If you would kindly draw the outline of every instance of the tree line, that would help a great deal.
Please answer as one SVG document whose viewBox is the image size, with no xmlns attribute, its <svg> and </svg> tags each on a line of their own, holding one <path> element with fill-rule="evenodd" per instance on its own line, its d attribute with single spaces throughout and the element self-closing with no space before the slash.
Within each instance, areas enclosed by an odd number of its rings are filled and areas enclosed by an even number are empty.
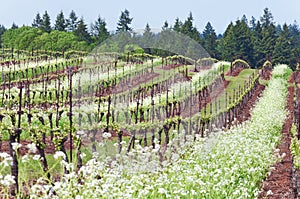
<svg viewBox="0 0 300 199">
<path fill-rule="evenodd" d="M 273 16 L 269 9 L 265 8 L 262 16 L 258 20 L 252 17 L 249 21 L 245 15 L 242 18 L 230 23 L 223 34 L 217 35 L 211 23 L 207 23 L 202 33 L 194 25 L 194 18 L 190 12 L 186 20 L 182 21 L 177 17 L 173 25 L 165 21 L 161 30 L 173 30 L 187 35 L 202 45 L 213 58 L 231 61 L 237 58 L 243 59 L 250 63 L 252 67 L 259 67 L 267 60 L 277 63 L 284 63 L 295 67 L 299 61 L 300 55 L 300 30 L 297 23 L 280 25 L 275 23 Z M 5 48 L 30 49 L 37 49 L 54 50 L 58 51 L 71 49 L 76 50 L 85 50 L 89 51 L 109 37 L 121 31 L 132 31 L 131 23 L 133 19 L 129 12 L 126 8 L 120 15 L 116 31 L 109 32 L 105 20 L 99 16 L 89 27 L 83 17 L 79 18 L 73 9 L 67 18 L 62 11 L 57 15 L 54 23 L 52 26 L 49 14 L 46 10 L 43 15 L 37 13 L 31 26 L 26 26 L 18 27 L 14 22 L 11 28 L 7 29 L 2 25 L 0 25 L 0 45 Z M 150 25 L 147 23 L 144 34 L 148 36 L 151 31 Z"/>
</svg>

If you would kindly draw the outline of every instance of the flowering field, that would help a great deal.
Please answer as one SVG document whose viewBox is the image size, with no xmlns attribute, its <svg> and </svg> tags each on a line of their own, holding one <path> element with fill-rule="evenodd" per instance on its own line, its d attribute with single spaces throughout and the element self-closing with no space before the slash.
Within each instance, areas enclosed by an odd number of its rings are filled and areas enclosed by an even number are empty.
<svg viewBox="0 0 300 199">
<path fill-rule="evenodd" d="M 255 198 L 259 192 L 259 185 L 269 171 L 269 166 L 284 155 L 274 150 L 280 139 L 281 128 L 286 115 L 285 104 L 287 89 L 285 80 L 279 77 L 275 77 L 270 80 L 268 87 L 261 98 L 252 111 L 250 120 L 229 130 L 222 131 L 216 130 L 207 138 L 198 137 L 196 143 L 189 137 L 186 143 L 178 146 L 177 140 L 182 139 L 182 133 L 170 143 L 163 162 L 159 162 L 159 146 L 154 150 L 148 147 L 144 148 L 139 145 L 126 156 L 119 155 L 114 159 L 107 159 L 102 162 L 92 159 L 76 173 L 70 165 L 70 173 L 65 175 L 62 180 L 51 185 L 45 185 L 41 182 L 31 188 L 32 194 L 38 198 L 42 192 L 45 198 L 74 198 L 100 197 L 107 198 Z M 280 75 L 275 67 L 274 76 Z"/>
<path fill-rule="evenodd" d="M 0 100 L 3 107 L 0 112 L 1 144 L 0 163 L 0 192 L 3 197 L 60 198 L 240 198 L 253 198 L 258 196 L 261 182 L 270 170 L 270 165 L 282 157 L 276 147 L 280 139 L 281 128 L 286 115 L 285 104 L 287 89 L 286 78 L 291 74 L 287 66 L 281 65 L 274 68 L 271 80 L 267 82 L 268 86 L 251 112 L 251 119 L 247 121 L 237 119 L 245 110 L 255 93 L 259 93 L 259 80 L 261 75 L 258 70 L 240 68 L 238 73 L 229 77 L 225 75 L 230 63 L 222 61 L 204 69 L 199 65 L 181 64 L 176 56 L 164 58 L 149 56 L 145 57 L 133 56 L 135 60 L 108 60 L 109 55 L 105 55 L 105 61 L 92 60 L 77 53 L 70 60 L 59 56 L 54 60 L 46 58 L 33 60 L 22 60 L 16 64 L 8 61 L 2 64 L 2 86 L 0 92 Z M 180 60 L 188 59 L 180 56 Z"/>
</svg>

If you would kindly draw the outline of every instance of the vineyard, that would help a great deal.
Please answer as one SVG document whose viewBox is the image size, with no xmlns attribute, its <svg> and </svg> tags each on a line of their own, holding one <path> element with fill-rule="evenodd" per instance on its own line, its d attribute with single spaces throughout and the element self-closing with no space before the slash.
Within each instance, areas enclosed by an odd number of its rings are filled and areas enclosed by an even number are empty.
<svg viewBox="0 0 300 199">
<path fill-rule="evenodd" d="M 274 195 L 265 177 L 270 176 L 272 165 L 283 160 L 288 154 L 277 149 L 288 117 L 290 123 L 287 137 L 292 137 L 291 152 L 294 157 L 295 165 L 299 168 L 299 76 L 286 65 L 280 65 L 273 67 L 271 61 L 266 61 L 262 67 L 253 70 L 245 60 L 237 59 L 232 62 L 219 61 L 208 56 L 202 50 L 191 52 L 190 46 L 177 45 L 174 51 L 160 56 L 135 49 L 128 45 L 126 53 L 107 51 L 107 46 L 114 46 L 108 41 L 91 53 L 76 51 L 57 52 L 53 51 L 25 51 L 3 48 L 0 54 L 0 104 L 0 150 L 0 188 L 1 198 L 129 198 L 253 198 Z M 293 106 L 288 109 L 287 98 Z M 183 40 L 177 34 L 176 39 Z M 143 48 L 153 42 L 149 41 Z M 153 48 L 160 49 L 160 45 Z"/>
</svg>

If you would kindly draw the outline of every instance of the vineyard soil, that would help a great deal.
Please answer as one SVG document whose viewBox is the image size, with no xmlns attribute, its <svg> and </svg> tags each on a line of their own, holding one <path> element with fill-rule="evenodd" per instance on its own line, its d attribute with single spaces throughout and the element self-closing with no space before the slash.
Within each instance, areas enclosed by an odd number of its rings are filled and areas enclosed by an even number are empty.
<svg viewBox="0 0 300 199">
<path fill-rule="evenodd" d="M 272 166 L 272 170 L 270 174 L 262 184 L 262 191 L 259 196 L 259 198 L 263 198 L 267 197 L 269 199 L 285 198 L 290 199 L 295 197 L 293 186 L 293 162 L 290 150 L 291 137 L 290 132 L 293 122 L 293 116 L 294 104 L 293 100 L 294 92 L 294 87 L 289 87 L 288 91 L 289 91 L 287 99 L 287 108 L 289 112 L 282 129 L 282 136 L 280 144 L 277 148 L 280 150 L 280 154 L 286 154 L 281 161 Z"/>
</svg>

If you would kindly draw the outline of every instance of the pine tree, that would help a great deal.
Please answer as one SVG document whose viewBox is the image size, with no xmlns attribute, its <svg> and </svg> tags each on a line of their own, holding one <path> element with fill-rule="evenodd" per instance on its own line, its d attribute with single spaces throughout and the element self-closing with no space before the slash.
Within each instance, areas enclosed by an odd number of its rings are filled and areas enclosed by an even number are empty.
<svg viewBox="0 0 300 199">
<path fill-rule="evenodd" d="M 222 58 L 223 60 L 232 61 L 233 58 L 235 54 L 236 41 L 234 33 L 234 26 L 232 22 L 227 26 L 227 28 L 221 41 L 220 47 L 218 48 L 222 49 L 220 51 L 222 55 Z"/>
<path fill-rule="evenodd" d="M 42 20 L 39 13 L 37 13 L 37 14 L 34 20 L 33 19 L 32 27 L 39 28 L 40 28 L 41 24 L 42 24 Z"/>
<path fill-rule="evenodd" d="M 186 21 L 182 24 L 180 32 L 188 36 L 198 42 L 202 41 L 200 39 L 200 34 L 196 27 L 193 27 L 193 17 L 191 12 L 190 11 L 189 16 Z"/>
<path fill-rule="evenodd" d="M 64 31 L 66 31 L 66 28 L 67 26 L 65 18 L 63 12 L 61 11 L 57 16 L 54 27 L 55 30 Z"/>
<path fill-rule="evenodd" d="M 148 23 L 147 23 L 143 33 L 142 40 L 143 47 L 146 47 L 147 48 L 152 46 L 153 44 L 152 42 L 154 41 L 153 37 L 154 35 L 151 31 L 151 29 Z M 148 53 L 150 53 L 150 50 L 147 50 Z"/>
<path fill-rule="evenodd" d="M 253 44 L 251 31 L 247 23 L 246 24 L 246 20 L 238 20 L 237 19 L 236 24 L 234 27 L 234 37 L 236 42 L 235 43 L 235 54 L 236 58 L 241 58 L 245 60 L 251 64 L 249 65 L 253 65 L 254 61 L 253 54 L 254 50 L 253 49 Z"/>
<path fill-rule="evenodd" d="M 191 12 L 190 11 L 189 16 L 186 21 L 182 24 L 181 29 L 181 31 L 180 32 L 189 36 L 191 36 L 191 35 L 193 28 L 193 17 Z"/>
<path fill-rule="evenodd" d="M 264 12 L 264 13 L 260 20 L 261 20 L 262 26 L 263 28 L 267 28 L 271 25 L 273 24 L 274 25 L 273 19 L 273 15 L 272 14 L 267 7 L 266 9 L 265 7 Z"/>
<path fill-rule="evenodd" d="M 165 21 L 163 26 L 162 27 L 162 31 L 167 30 L 169 29 L 169 25 L 167 21 Z"/>
<path fill-rule="evenodd" d="M 298 25 L 296 21 L 294 21 L 294 23 L 290 25 L 289 24 L 289 29 L 291 36 L 291 43 L 293 50 L 293 54 L 295 58 L 295 63 L 292 64 L 296 64 L 296 62 L 300 63 L 300 47 L 299 49 L 300 43 L 300 30 Z"/>
<path fill-rule="evenodd" d="M 96 42 L 100 43 L 109 37 L 109 33 L 106 27 L 106 23 L 104 19 L 102 19 L 99 15 L 98 17 L 94 23 L 92 23 L 91 28 L 91 32 L 96 41 Z"/>
<path fill-rule="evenodd" d="M 180 18 L 176 18 L 175 20 L 175 24 L 174 25 L 173 30 L 179 32 L 181 31 L 182 23 L 179 19 Z"/>
<path fill-rule="evenodd" d="M 79 41 L 85 41 L 89 43 L 91 42 L 91 37 L 87 29 L 87 25 L 85 23 L 83 18 L 81 18 L 78 22 L 78 24 L 76 30 L 74 32 L 76 36 L 77 36 Z"/>
<path fill-rule="evenodd" d="M 293 57 L 292 43 L 292 37 L 291 35 L 288 27 L 286 23 L 285 25 L 284 23 L 283 28 L 278 37 L 274 48 L 273 56 L 273 61 L 275 64 L 278 63 L 286 64 L 290 65 L 293 64 L 294 56 Z"/>
<path fill-rule="evenodd" d="M 151 31 L 150 25 L 147 23 L 144 30 L 143 35 L 143 37 L 145 37 L 149 38 L 153 36 L 153 33 Z"/>
<path fill-rule="evenodd" d="M 262 35 L 261 46 L 260 50 L 264 55 L 266 57 L 271 57 L 272 59 L 272 54 L 274 50 L 274 48 L 276 41 L 277 38 L 276 35 L 275 25 L 273 24 L 272 23 L 269 27 L 265 28 L 262 29 Z"/>
<path fill-rule="evenodd" d="M 282 31 L 282 28 L 280 24 L 276 25 L 275 28 L 276 36 L 279 36 Z"/>
<path fill-rule="evenodd" d="M 241 21 L 244 21 L 248 26 L 248 20 L 245 14 L 244 14 L 241 19 Z"/>
<path fill-rule="evenodd" d="M 67 27 L 68 31 L 73 32 L 77 29 L 78 21 L 78 16 L 77 18 L 76 14 L 74 10 L 72 10 L 69 16 L 69 19 L 67 19 Z"/>
<path fill-rule="evenodd" d="M 250 22 L 250 30 L 253 31 L 255 30 L 256 26 L 256 20 L 252 15 Z"/>
<path fill-rule="evenodd" d="M 1 37 L 4 33 L 5 33 L 6 29 L 4 25 L 0 25 L 0 41 L 1 41 Z M 1 42 L 0 43 L 0 47 L 2 47 L 2 42 Z"/>
<path fill-rule="evenodd" d="M 124 12 L 121 12 L 121 17 L 120 15 L 119 22 L 117 24 L 117 32 L 126 31 L 132 31 L 132 28 L 130 27 L 131 21 L 132 23 L 133 18 L 130 18 L 129 13 L 129 12 L 126 8 Z"/>
<path fill-rule="evenodd" d="M 265 58 L 265 54 L 261 51 L 262 47 L 262 27 L 260 21 L 257 21 L 255 28 L 252 32 L 252 37 L 254 52 L 254 57 L 255 63 L 254 63 L 256 67 L 261 67 L 263 63 Z"/>
<path fill-rule="evenodd" d="M 14 21 L 11 27 L 11 29 L 17 29 L 18 27 L 19 26 L 15 24 L 15 23 Z"/>
<path fill-rule="evenodd" d="M 254 53 L 259 55 L 258 58 L 259 58 L 258 60 L 256 55 L 257 62 L 260 66 L 266 60 L 264 59 L 268 59 L 272 58 L 272 54 L 274 50 L 274 48 L 276 41 L 277 37 L 276 36 L 276 29 L 275 25 L 273 21 L 273 17 L 271 13 L 267 7 L 266 9 L 265 7 L 263 16 L 260 18 L 262 30 L 261 31 L 261 39 L 259 43 L 255 47 L 256 52 Z"/>
<path fill-rule="evenodd" d="M 42 19 L 40 28 L 45 32 L 46 32 L 50 33 L 52 29 L 51 28 L 50 16 L 49 15 L 46 10 L 44 14 L 43 13 L 43 17 Z"/>
<path fill-rule="evenodd" d="M 203 32 L 203 46 L 212 57 L 216 58 L 217 56 L 217 52 L 216 48 L 217 46 L 216 39 L 217 41 L 217 36 L 215 31 L 212 26 L 210 22 L 208 22 Z"/>
<path fill-rule="evenodd" d="M 0 25 L 0 37 L 6 30 L 6 29 L 4 25 Z"/>
</svg>

